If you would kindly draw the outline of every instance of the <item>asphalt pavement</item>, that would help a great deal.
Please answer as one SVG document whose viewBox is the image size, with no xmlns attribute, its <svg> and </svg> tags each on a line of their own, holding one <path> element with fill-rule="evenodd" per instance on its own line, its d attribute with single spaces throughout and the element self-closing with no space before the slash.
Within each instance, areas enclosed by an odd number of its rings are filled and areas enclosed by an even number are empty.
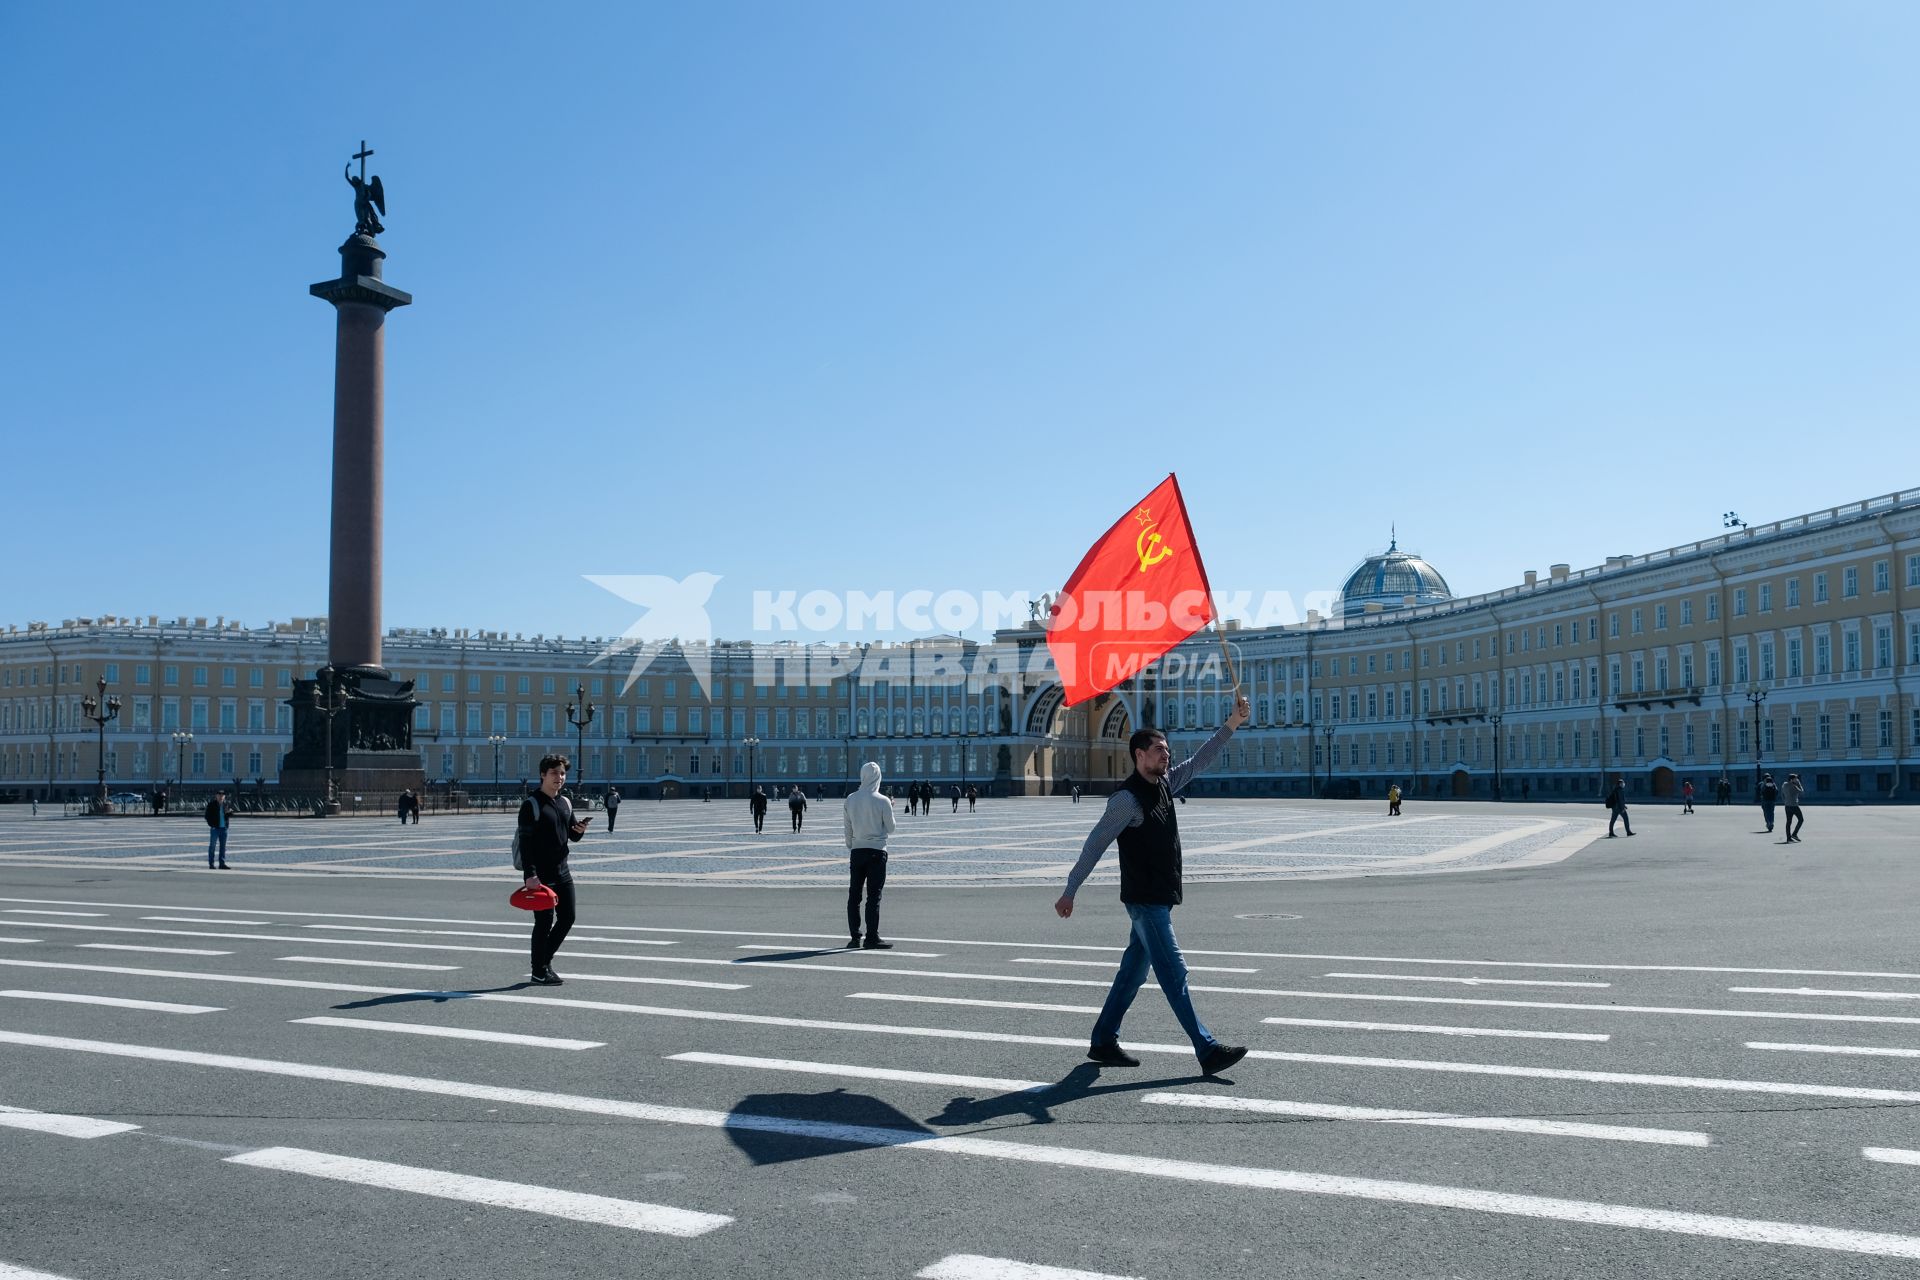
<svg viewBox="0 0 1920 1280">
<path fill-rule="evenodd" d="M 581 922 L 556 962 L 564 987 L 526 984 L 526 918 L 504 903 L 515 878 L 253 874 L 237 839 L 232 873 L 161 862 L 16 866 L 0 890 L 0 1107 L 0 1278 L 621 1276 L 1057 1280 L 1078 1276 L 1920 1276 L 1920 970 L 1912 809 L 1815 807 L 1803 844 L 1759 831 L 1752 808 L 1636 809 L 1636 837 L 1605 840 L 1598 805 L 1499 809 L 1601 837 L 1555 862 L 1444 874 L 1196 883 L 1174 915 L 1201 1016 L 1220 1038 L 1254 1048 L 1237 1068 L 1208 1080 L 1151 982 L 1122 1032 L 1140 1068 L 1095 1068 L 1082 1054 L 1126 929 L 1113 887 L 1090 885 L 1071 921 L 1053 915 L 1056 882 L 889 886 L 883 922 L 895 951 L 847 953 L 839 894 L 796 885 L 581 883 Z M 1361 807 L 1278 805 L 1351 826 Z M 51 849 L 86 823 L 36 825 Z"/>
</svg>

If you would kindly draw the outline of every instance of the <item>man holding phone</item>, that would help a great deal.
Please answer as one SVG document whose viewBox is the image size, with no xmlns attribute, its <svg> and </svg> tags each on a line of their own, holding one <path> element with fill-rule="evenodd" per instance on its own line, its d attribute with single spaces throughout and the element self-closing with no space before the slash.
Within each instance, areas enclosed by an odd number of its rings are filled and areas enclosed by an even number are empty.
<svg viewBox="0 0 1920 1280">
<path fill-rule="evenodd" d="M 545 755 L 540 762 L 541 785 L 524 800 L 518 815 L 518 833 L 527 888 L 542 884 L 552 889 L 558 899 L 555 909 L 535 912 L 531 944 L 531 982 L 541 985 L 562 985 L 562 979 L 551 969 L 551 961 L 576 920 L 574 888 L 567 860 L 571 843 L 584 838 L 588 821 L 575 818 L 569 801 L 561 793 L 571 763 L 565 755 Z"/>
</svg>

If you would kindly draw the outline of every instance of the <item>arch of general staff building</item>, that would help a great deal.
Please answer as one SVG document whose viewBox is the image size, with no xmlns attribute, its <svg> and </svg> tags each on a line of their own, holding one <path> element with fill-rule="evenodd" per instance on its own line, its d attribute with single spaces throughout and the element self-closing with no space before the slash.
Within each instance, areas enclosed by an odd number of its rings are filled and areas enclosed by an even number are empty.
<svg viewBox="0 0 1920 1280">
<path fill-rule="evenodd" d="M 1254 714 L 1196 792 L 1243 796 L 1376 795 L 1395 782 L 1411 797 L 1593 799 L 1618 775 L 1637 799 L 1666 797 L 1692 782 L 1699 798 L 1751 799 L 1762 774 L 1801 773 L 1812 801 L 1911 801 L 1920 785 L 1920 490 L 1908 490 L 1576 571 L 1561 563 L 1496 592 L 1452 599 L 1439 572 L 1394 546 L 1361 562 L 1342 608 L 1286 627 L 1208 629 L 1108 694 L 1067 709 L 1038 625 L 999 630 L 986 642 L 941 635 L 867 646 L 722 641 L 697 654 L 712 668 L 703 685 L 679 652 L 667 652 L 631 680 L 628 661 L 605 661 L 606 641 L 459 629 L 391 629 L 383 641 L 386 665 L 416 688 L 412 734 L 436 804 L 514 795 L 549 751 L 577 757 L 573 778 L 590 797 L 617 785 L 625 797 L 741 797 L 752 786 L 840 795 L 866 759 L 880 760 L 892 784 L 923 781 L 1000 796 L 1110 790 L 1129 770 L 1125 739 L 1139 726 L 1163 728 L 1179 754 L 1200 744 L 1231 707 L 1220 637 Z M 224 619 L 148 617 L 11 624 L 0 637 L 0 801 L 91 796 L 103 770 L 111 793 L 137 800 L 163 789 L 178 803 L 223 784 L 263 803 L 277 791 L 294 687 L 327 660 L 325 620 L 299 619 L 250 628 Z M 82 711 L 103 679 L 123 709 L 102 731 Z M 580 688 L 597 713 L 582 731 L 567 716 Z M 1419 589 L 1392 601 L 1397 574 Z"/>
</svg>

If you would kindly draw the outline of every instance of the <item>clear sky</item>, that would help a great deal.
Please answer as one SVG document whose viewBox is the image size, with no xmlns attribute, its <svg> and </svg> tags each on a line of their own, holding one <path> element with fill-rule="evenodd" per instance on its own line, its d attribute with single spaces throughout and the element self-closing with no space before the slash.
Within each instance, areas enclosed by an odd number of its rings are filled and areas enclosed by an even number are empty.
<svg viewBox="0 0 1920 1280">
<path fill-rule="evenodd" d="M 614 635 L 635 612 L 582 574 L 721 574 L 711 611 L 722 635 L 746 636 L 752 590 L 1055 590 L 1091 541 L 1169 470 L 1178 470 L 1216 588 L 1325 591 L 1397 528 L 1464 596 L 1563 560 L 1579 567 L 1716 534 L 1729 507 L 1757 523 L 1917 485 L 1920 7 L 1910 3 L 1116 3 L 176 4 L 0 2 L 0 99 L 8 129 L 0 383 L 8 550 L 0 562 L 0 623 L 116 613 L 274 619 L 325 613 L 333 315 L 305 286 L 335 273 L 352 206 L 340 167 L 364 137 L 388 189 L 387 278 L 417 298 L 388 323 L 386 624 Z"/>
</svg>

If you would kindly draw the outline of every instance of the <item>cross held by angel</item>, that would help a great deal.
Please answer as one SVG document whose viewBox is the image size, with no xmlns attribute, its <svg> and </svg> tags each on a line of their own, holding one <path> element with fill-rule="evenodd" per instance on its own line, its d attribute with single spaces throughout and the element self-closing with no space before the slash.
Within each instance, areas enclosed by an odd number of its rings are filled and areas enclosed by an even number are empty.
<svg viewBox="0 0 1920 1280">
<path fill-rule="evenodd" d="M 376 236 L 386 229 L 375 214 L 384 215 L 386 211 L 382 181 L 378 174 L 368 180 L 366 176 L 366 159 L 374 153 L 363 140 L 361 150 L 354 155 L 344 170 L 345 179 L 354 190 L 355 235 Z M 360 161 L 361 174 L 357 178 L 352 171 L 352 160 Z"/>
</svg>

